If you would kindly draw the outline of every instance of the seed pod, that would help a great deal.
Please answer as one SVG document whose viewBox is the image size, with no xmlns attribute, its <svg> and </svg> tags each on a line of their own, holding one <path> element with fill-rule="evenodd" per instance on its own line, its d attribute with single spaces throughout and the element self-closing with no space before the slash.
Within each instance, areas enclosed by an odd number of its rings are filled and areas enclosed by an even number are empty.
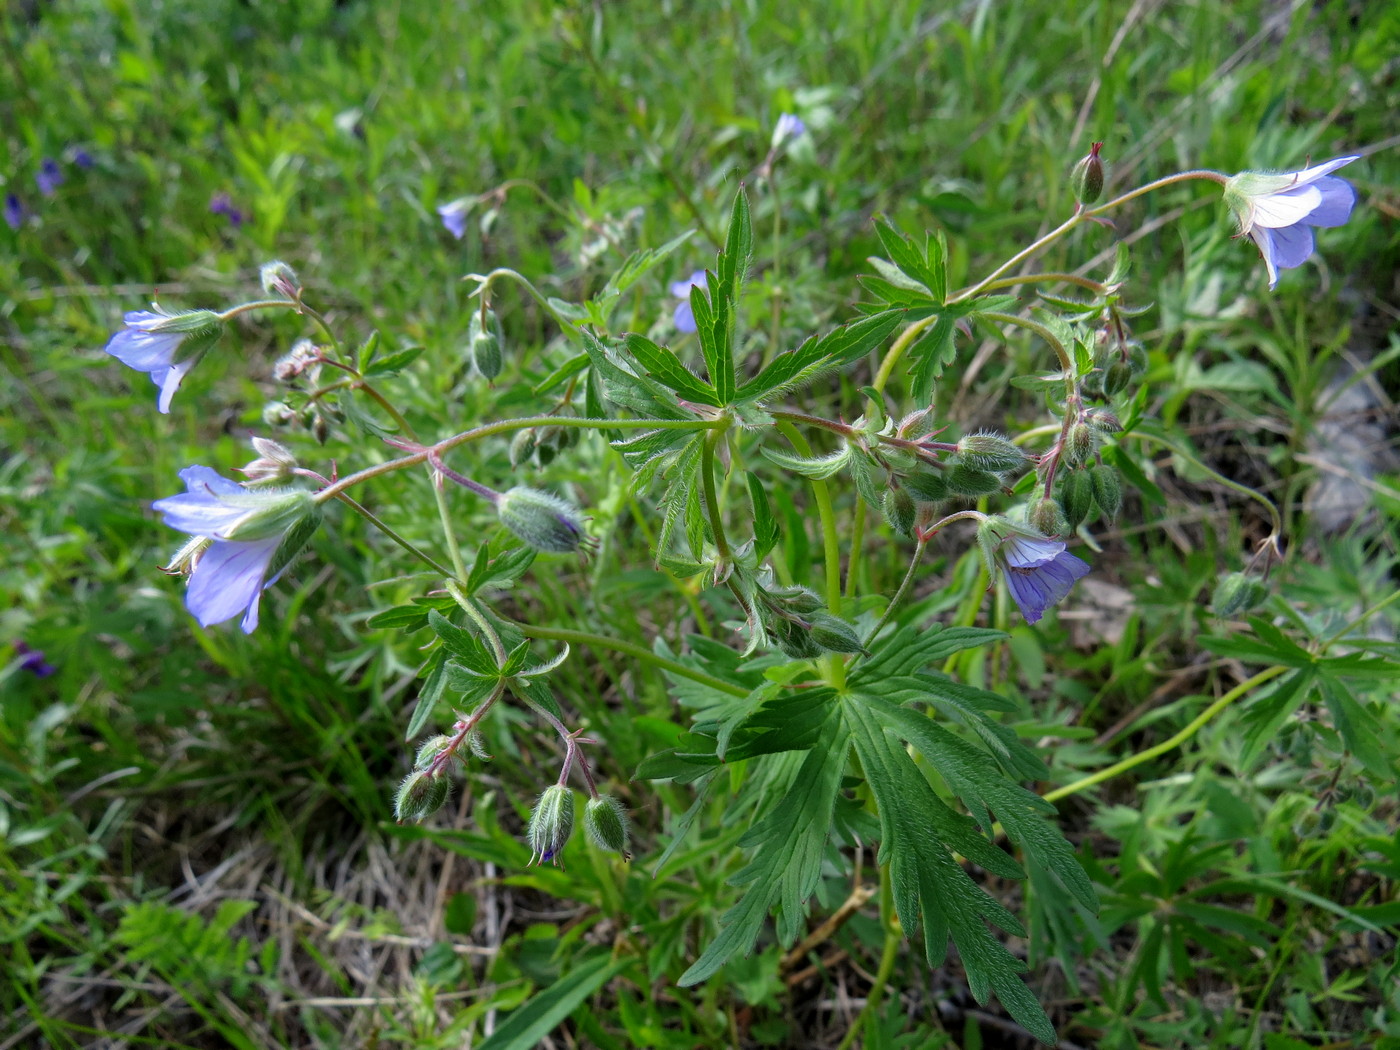
<svg viewBox="0 0 1400 1050">
<path fill-rule="evenodd" d="M 1215 589 L 1212 601 L 1212 609 L 1217 617 L 1229 617 L 1252 610 L 1262 603 L 1269 593 L 1267 585 L 1258 577 L 1242 572 L 1234 572 L 1222 579 Z"/>
<path fill-rule="evenodd" d="M 1098 200 L 1102 193 L 1105 180 L 1105 169 L 1099 153 L 1104 143 L 1096 142 L 1091 145 L 1090 153 L 1077 162 L 1072 170 L 1070 178 L 1070 187 L 1077 201 L 1082 205 L 1089 205 Z"/>
<path fill-rule="evenodd" d="M 627 848 L 629 840 L 628 818 L 625 809 L 617 799 L 609 795 L 600 795 L 589 800 L 585 807 L 584 826 L 589 838 L 601 849 L 621 854 L 624 860 L 631 861 L 631 854 Z"/>
</svg>

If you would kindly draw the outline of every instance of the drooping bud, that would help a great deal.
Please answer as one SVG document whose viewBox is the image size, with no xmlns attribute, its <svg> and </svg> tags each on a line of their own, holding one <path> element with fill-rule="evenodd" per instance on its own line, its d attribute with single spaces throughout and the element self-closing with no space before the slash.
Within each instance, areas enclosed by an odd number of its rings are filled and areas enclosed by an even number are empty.
<svg viewBox="0 0 1400 1050">
<path fill-rule="evenodd" d="M 1103 142 L 1091 143 L 1090 153 L 1077 162 L 1072 170 L 1070 178 L 1070 187 L 1076 199 L 1081 206 L 1088 206 L 1096 202 L 1102 194 L 1105 180 L 1104 164 L 1100 156 Z"/>
<path fill-rule="evenodd" d="M 1122 361 L 1115 361 L 1104 370 L 1102 378 L 1102 386 L 1104 394 L 1108 397 L 1113 397 L 1125 390 L 1133 378 L 1133 372 L 1130 366 Z"/>
<path fill-rule="evenodd" d="M 1093 485 L 1088 472 L 1083 470 L 1076 470 L 1063 475 L 1060 483 L 1057 487 L 1061 506 L 1071 528 L 1075 528 L 1090 516 L 1094 507 Z"/>
<path fill-rule="evenodd" d="M 1056 537 L 1064 535 L 1070 531 L 1070 525 L 1063 509 L 1055 499 L 1043 498 L 1032 505 L 1027 514 L 1028 523 L 1038 531 L 1048 537 Z"/>
<path fill-rule="evenodd" d="M 528 838 L 532 853 L 530 864 L 540 864 L 551 861 L 558 865 L 558 857 L 571 835 L 574 824 L 574 806 L 572 792 L 563 785 L 555 784 L 545 790 L 541 795 L 531 815 L 528 830 Z"/>
<path fill-rule="evenodd" d="M 901 535 L 909 536 L 912 531 L 916 510 L 914 498 L 906 489 L 900 488 L 887 491 L 884 496 L 883 509 L 887 520 L 893 529 Z"/>
<path fill-rule="evenodd" d="M 1243 572 L 1234 572 L 1222 579 L 1215 589 L 1212 601 L 1212 608 L 1217 617 L 1228 617 L 1252 610 L 1262 603 L 1269 593 L 1268 588 L 1264 581 L 1257 577 Z"/>
<path fill-rule="evenodd" d="M 584 816 L 584 828 L 590 839 L 601 849 L 621 854 L 624 860 L 630 861 L 633 857 L 627 848 L 629 840 L 629 824 L 626 812 L 619 800 L 609 795 L 600 795 L 587 801 Z"/>
<path fill-rule="evenodd" d="M 576 509 L 563 500 L 549 493 L 518 485 L 500 495 L 495 505 L 501 523 L 528 546 L 539 551 L 558 553 L 572 553 L 588 542 L 582 521 Z"/>
<path fill-rule="evenodd" d="M 994 473 L 1001 473 L 1023 468 L 1027 460 L 1025 453 L 1009 439 L 997 434 L 984 432 L 965 436 L 957 442 L 957 450 L 962 462 L 973 468 Z"/>
<path fill-rule="evenodd" d="M 287 264 L 279 260 L 274 260 L 263 265 L 260 269 L 261 284 L 265 292 L 270 295 L 277 295 L 289 300 L 298 300 L 302 290 L 301 283 L 295 271 Z"/>
<path fill-rule="evenodd" d="M 487 310 L 484 322 L 481 311 L 474 311 L 470 321 L 468 331 L 469 351 L 472 363 L 478 373 L 490 382 L 500 375 L 503 364 L 501 329 L 499 319 L 493 310 Z"/>
<path fill-rule="evenodd" d="M 965 463 L 957 463 L 947 473 L 945 479 L 949 491 L 954 494 L 967 497 L 979 497 L 999 490 L 1004 485 L 997 475 L 973 467 Z"/>
<path fill-rule="evenodd" d="M 450 781 L 446 775 L 429 773 L 426 769 L 417 769 L 406 776 L 399 787 L 395 802 L 395 818 L 399 824 L 421 820 L 439 809 L 446 803 L 450 790 Z"/>
<path fill-rule="evenodd" d="M 823 611 L 812 613 L 810 619 L 810 633 L 812 641 L 823 650 L 841 653 L 864 653 L 865 649 L 854 627 L 836 615 Z"/>
<path fill-rule="evenodd" d="M 1122 486 L 1116 469 L 1105 465 L 1096 465 L 1089 470 L 1094 500 L 1103 512 L 1104 517 L 1110 520 L 1115 519 L 1122 505 Z"/>
<path fill-rule="evenodd" d="M 808 588 L 795 585 L 761 592 L 772 603 L 791 613 L 802 615 L 814 612 L 824 607 L 824 603 L 820 596 Z"/>
<path fill-rule="evenodd" d="M 912 474 L 903 479 L 903 485 L 918 501 L 933 503 L 948 499 L 949 492 L 947 483 L 940 474 L 930 470 Z"/>
<path fill-rule="evenodd" d="M 1092 428 L 1083 422 L 1076 422 L 1070 428 L 1062 454 L 1063 463 L 1071 467 L 1077 467 L 1085 463 L 1094 452 L 1098 439 Z"/>
<path fill-rule="evenodd" d="M 247 485 L 264 485 L 284 483 L 292 479 L 297 465 L 296 458 L 288 449 L 276 442 L 266 438 L 254 437 L 251 444 L 260 455 L 240 470 L 248 479 Z"/>
<path fill-rule="evenodd" d="M 814 641 L 810 630 L 806 625 L 785 617 L 775 617 L 765 623 L 766 631 L 780 651 L 791 659 L 813 659 L 822 655 L 823 649 Z"/>
<path fill-rule="evenodd" d="M 1082 418 L 1083 422 L 1096 431 L 1111 434 L 1120 432 L 1122 428 L 1121 422 L 1115 414 L 1102 408 L 1094 408 L 1085 413 Z"/>
</svg>

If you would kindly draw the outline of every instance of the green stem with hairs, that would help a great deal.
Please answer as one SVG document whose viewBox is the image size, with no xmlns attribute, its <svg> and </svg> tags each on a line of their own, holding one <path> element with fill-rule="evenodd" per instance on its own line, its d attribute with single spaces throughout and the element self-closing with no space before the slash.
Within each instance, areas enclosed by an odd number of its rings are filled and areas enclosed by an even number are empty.
<svg viewBox="0 0 1400 1050">
<path fill-rule="evenodd" d="M 527 637 L 560 641 L 613 651 L 630 656 L 674 675 L 688 679 L 735 697 L 745 697 L 750 693 L 747 689 L 657 654 L 639 645 L 595 633 L 570 629 L 546 627 L 515 622 L 514 626 Z"/>
</svg>

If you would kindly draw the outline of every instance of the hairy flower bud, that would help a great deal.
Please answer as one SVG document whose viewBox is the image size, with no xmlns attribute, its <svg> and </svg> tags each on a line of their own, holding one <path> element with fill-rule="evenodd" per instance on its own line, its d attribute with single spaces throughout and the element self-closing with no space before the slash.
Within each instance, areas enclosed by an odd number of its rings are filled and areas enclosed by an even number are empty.
<svg viewBox="0 0 1400 1050">
<path fill-rule="evenodd" d="M 302 288 L 300 280 L 294 270 L 287 264 L 279 260 L 274 260 L 263 265 L 260 269 L 261 284 L 265 292 L 270 295 L 278 295 L 289 300 L 295 300 L 299 298 Z"/>
<path fill-rule="evenodd" d="M 1061 505 L 1071 529 L 1075 528 L 1090 516 L 1094 507 L 1093 485 L 1088 471 L 1076 470 L 1063 476 L 1057 488 Z"/>
<path fill-rule="evenodd" d="M 812 641 L 823 650 L 841 653 L 864 653 L 865 649 L 853 626 L 834 614 L 822 611 L 818 611 L 810 616 L 810 633 Z"/>
<path fill-rule="evenodd" d="M 522 486 L 516 486 L 502 494 L 497 501 L 496 506 L 500 522 L 528 546 L 539 551 L 558 553 L 571 553 L 587 542 L 588 538 L 583 529 L 583 523 L 576 509 L 563 500 L 549 493 Z"/>
<path fill-rule="evenodd" d="M 775 644 L 782 653 L 791 659 L 813 659 L 822 655 L 823 649 L 814 641 L 809 627 L 794 620 L 775 616 L 771 621 L 765 621 L 765 628 Z"/>
<path fill-rule="evenodd" d="M 584 816 L 584 828 L 590 839 L 601 849 L 621 854 L 624 860 L 630 861 L 632 856 L 627 848 L 629 840 L 629 824 L 626 812 L 619 800 L 609 795 L 600 795 L 587 801 Z"/>
<path fill-rule="evenodd" d="M 500 375 L 503 364 L 501 329 L 499 319 L 493 311 L 487 310 L 484 324 L 481 311 L 473 312 L 468 328 L 469 350 L 472 363 L 478 373 L 490 382 Z"/>
<path fill-rule="evenodd" d="M 1122 487 L 1116 469 L 1105 465 L 1096 465 L 1089 470 L 1094 500 L 1100 508 L 1105 518 L 1110 520 L 1115 519 L 1122 505 Z"/>
<path fill-rule="evenodd" d="M 251 444 L 260 455 L 240 470 L 247 477 L 249 486 L 284 483 L 291 480 L 297 467 L 296 458 L 288 449 L 276 442 L 266 438 L 254 437 Z"/>
<path fill-rule="evenodd" d="M 949 497 L 948 485 L 941 475 L 931 470 L 926 470 L 912 474 L 903 479 L 903 485 L 918 501 L 930 503 L 939 502 Z"/>
<path fill-rule="evenodd" d="M 266 426 L 284 427 L 293 422 L 297 417 L 297 412 L 284 402 L 278 401 L 267 402 L 262 411 L 262 421 Z"/>
<path fill-rule="evenodd" d="M 1217 617 L 1227 617 L 1250 611 L 1262 603 L 1269 593 L 1267 584 L 1256 576 L 1241 572 L 1234 572 L 1222 579 L 1215 589 L 1212 601 L 1212 608 Z"/>
<path fill-rule="evenodd" d="M 1066 442 L 1061 453 L 1063 461 L 1067 466 L 1077 467 L 1085 463 L 1093 453 L 1097 444 L 1097 436 L 1092 428 L 1083 422 L 1077 422 L 1070 427 Z"/>
<path fill-rule="evenodd" d="M 446 802 L 451 789 L 448 777 L 442 774 L 431 774 L 425 769 L 417 769 L 404 778 L 397 793 L 395 803 L 395 819 L 400 824 L 412 821 L 419 821 L 441 808 Z"/>
<path fill-rule="evenodd" d="M 883 509 L 887 520 L 893 529 L 901 535 L 909 536 L 912 531 L 916 510 L 914 498 L 907 490 L 900 488 L 887 491 L 884 496 Z"/>
<path fill-rule="evenodd" d="M 1090 153 L 1077 162 L 1070 175 L 1070 187 L 1077 201 L 1084 206 L 1093 204 L 1101 196 L 1105 180 L 1105 168 L 1099 153 L 1104 143 L 1096 142 L 1091 145 Z"/>
<path fill-rule="evenodd" d="M 1102 386 L 1104 394 L 1108 397 L 1113 397 L 1125 390 L 1135 375 L 1130 366 L 1122 361 L 1115 361 L 1104 370 L 1102 378 Z"/>
<path fill-rule="evenodd" d="M 791 613 L 803 615 L 823 609 L 824 603 L 820 596 L 808 588 L 794 585 L 770 590 L 763 592 L 772 603 Z"/>
<path fill-rule="evenodd" d="M 1099 433 L 1119 433 L 1122 429 L 1122 423 L 1114 413 L 1101 408 L 1094 408 L 1085 413 L 1082 418 L 1084 423 Z"/>
<path fill-rule="evenodd" d="M 528 838 L 532 853 L 530 864 L 541 864 L 551 860 L 558 866 L 558 857 L 571 835 L 574 824 L 574 805 L 572 793 L 566 786 L 555 784 L 545 790 L 541 795 L 531 815 L 528 830 Z"/>
<path fill-rule="evenodd" d="M 1048 537 L 1056 537 L 1070 532 L 1070 526 L 1062 506 L 1053 498 L 1043 498 L 1031 506 L 1027 514 L 1028 523 L 1041 533 Z"/>
<path fill-rule="evenodd" d="M 1025 465 L 1027 458 L 1024 452 L 1010 440 L 998 434 L 984 432 L 963 437 L 956 445 L 961 462 L 973 468 L 994 473 L 1000 473 L 1019 469 Z"/>
<path fill-rule="evenodd" d="M 945 480 L 949 491 L 956 495 L 968 497 L 979 497 L 999 490 L 1004 485 L 997 475 L 976 468 L 964 463 L 957 463 L 947 472 Z"/>
</svg>

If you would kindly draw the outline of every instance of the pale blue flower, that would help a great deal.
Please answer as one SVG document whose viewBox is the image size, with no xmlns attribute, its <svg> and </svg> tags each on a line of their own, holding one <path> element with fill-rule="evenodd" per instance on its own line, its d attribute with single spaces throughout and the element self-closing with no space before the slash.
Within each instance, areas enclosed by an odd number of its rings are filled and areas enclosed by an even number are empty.
<svg viewBox="0 0 1400 1050">
<path fill-rule="evenodd" d="M 677 330 L 683 333 L 692 333 L 697 331 L 697 326 L 690 300 L 691 288 L 696 286 L 704 290 L 707 286 L 706 273 L 703 269 L 692 273 L 686 280 L 674 282 L 670 285 L 670 294 L 680 300 L 676 306 L 673 315 L 673 321 Z"/>
<path fill-rule="evenodd" d="M 438 207 L 437 212 L 444 226 L 452 235 L 455 239 L 460 240 L 465 237 L 466 227 L 466 220 L 474 202 L 473 198 L 464 197 Z"/>
<path fill-rule="evenodd" d="M 209 310 L 170 315 L 162 312 L 132 311 L 124 316 L 126 327 L 112 336 L 104 350 L 133 369 L 150 374 L 153 382 L 161 388 L 157 409 L 162 413 L 168 413 L 172 397 L 188 373 L 222 332 L 222 320 Z M 182 348 L 187 339 L 191 345 Z"/>
<path fill-rule="evenodd" d="M 1276 286 L 1279 270 L 1300 267 L 1314 251 L 1314 227 L 1338 227 L 1348 222 L 1355 203 L 1356 193 L 1350 183 L 1330 173 L 1360 158 L 1358 154 L 1333 159 L 1297 172 L 1278 174 L 1246 172 L 1234 176 L 1225 185 L 1225 200 L 1236 214 L 1242 235 L 1248 235 L 1257 246 L 1266 265 L 1271 290 Z"/>
<path fill-rule="evenodd" d="M 244 633 L 251 633 L 258 624 L 261 592 L 277 580 L 319 522 L 319 512 L 309 492 L 294 489 L 277 492 L 250 490 L 204 466 L 194 465 L 179 472 L 188 492 L 153 502 L 153 508 L 163 514 L 167 525 L 197 538 L 178 554 L 170 570 L 190 573 L 185 605 L 202 626 L 210 626 L 243 614 L 241 625 Z"/>
<path fill-rule="evenodd" d="M 806 126 L 800 118 L 793 114 L 785 112 L 781 114 L 775 126 L 772 137 L 771 148 L 775 150 L 786 141 L 800 137 L 806 132 Z"/>
<path fill-rule="evenodd" d="M 41 163 L 40 170 L 36 175 L 35 180 L 42 195 L 46 197 L 52 197 L 58 188 L 66 180 L 57 162 L 50 158 L 44 158 Z"/>
<path fill-rule="evenodd" d="M 1006 581 L 1010 594 L 1027 622 L 1034 623 L 1040 619 L 1046 609 L 1064 599 L 1075 582 L 1091 570 L 1087 563 L 1067 551 L 1064 542 L 1016 531 L 1007 533 L 996 550 L 996 559 Z"/>
</svg>

